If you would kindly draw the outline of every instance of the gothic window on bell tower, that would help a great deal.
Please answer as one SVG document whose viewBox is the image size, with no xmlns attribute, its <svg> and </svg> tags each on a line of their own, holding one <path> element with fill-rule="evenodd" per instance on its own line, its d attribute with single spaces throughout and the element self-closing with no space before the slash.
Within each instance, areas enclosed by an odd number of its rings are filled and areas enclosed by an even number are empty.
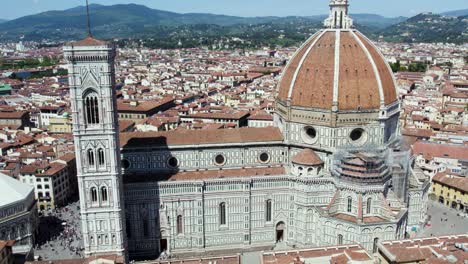
<svg viewBox="0 0 468 264">
<path fill-rule="evenodd" d="M 87 125 L 93 125 L 98 124 L 100 123 L 99 112 L 99 102 L 98 95 L 96 92 L 92 91 L 87 93 L 86 93 L 83 99 L 84 103 L 84 111 L 85 121 Z"/>
<path fill-rule="evenodd" d="M 91 200 L 94 204 L 95 203 L 98 201 L 98 196 L 96 187 L 92 187 L 90 191 L 91 195 Z"/>
<path fill-rule="evenodd" d="M 90 149 L 87 150 L 87 155 L 88 165 L 90 166 L 94 166 L 95 164 L 95 159 L 94 150 Z"/>
<path fill-rule="evenodd" d="M 99 148 L 98 151 L 98 165 L 101 167 L 105 166 L 105 157 L 103 148 Z"/>
<path fill-rule="evenodd" d="M 101 201 L 103 202 L 107 202 L 108 200 L 108 194 L 107 187 L 103 186 L 102 188 L 101 186 Z"/>
</svg>

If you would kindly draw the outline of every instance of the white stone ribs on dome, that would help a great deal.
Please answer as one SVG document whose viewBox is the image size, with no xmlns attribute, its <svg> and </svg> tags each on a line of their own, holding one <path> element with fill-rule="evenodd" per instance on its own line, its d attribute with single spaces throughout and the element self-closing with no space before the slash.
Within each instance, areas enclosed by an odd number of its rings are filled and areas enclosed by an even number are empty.
<svg viewBox="0 0 468 264">
<path fill-rule="evenodd" d="M 335 48 L 334 69 L 334 73 L 333 94 L 333 100 L 332 105 L 333 111 L 337 111 L 338 109 L 338 98 L 339 88 L 340 58 L 340 42 L 341 30 L 336 30 L 335 44 Z"/>
<path fill-rule="evenodd" d="M 321 31 L 317 32 L 307 39 L 296 51 L 292 57 L 289 61 L 284 69 L 288 69 L 288 68 L 292 62 L 293 64 L 294 59 L 299 55 L 303 47 L 304 47 L 315 37 L 320 34 L 322 34 L 319 32 Z M 281 83 L 283 78 L 284 78 L 284 73 L 286 72 L 285 70 L 282 72 L 282 76 L 281 79 L 279 83 Z M 290 98 L 290 96 L 287 97 Z M 291 85 L 290 86 L 291 88 Z"/>
<path fill-rule="evenodd" d="M 358 31 L 357 33 L 363 38 L 368 41 L 368 42 L 377 52 L 381 57 L 381 58 L 385 58 L 385 57 L 379 48 L 368 38 L 365 35 Z M 393 81 L 393 83 L 395 90 L 395 91 L 398 96 L 398 91 L 396 79 L 394 74 L 391 74 L 391 77 Z M 392 70 L 389 64 L 387 62 L 386 64 L 387 70 L 390 72 L 392 72 Z"/>
<path fill-rule="evenodd" d="M 366 56 L 371 64 L 377 80 L 377 82 L 379 93 L 380 103 L 381 109 L 385 108 L 385 101 L 382 83 L 379 71 L 378 70 L 377 66 L 369 51 L 362 42 L 356 35 L 354 31 L 350 31 L 350 32 L 354 38 L 359 44 L 363 50 L 365 52 Z"/>
<path fill-rule="evenodd" d="M 293 76 L 293 78 L 290 85 L 288 96 L 288 100 L 290 100 L 292 96 L 292 94 L 295 84 L 297 77 L 304 62 L 307 57 L 312 49 L 325 33 L 327 31 L 325 30 L 321 31 L 322 32 L 317 34 L 320 34 L 314 41 L 307 50 L 305 54 L 303 55 Z M 315 35 L 315 34 L 311 37 L 313 38 Z M 298 52 L 299 53 L 301 49 L 299 49 Z"/>
</svg>

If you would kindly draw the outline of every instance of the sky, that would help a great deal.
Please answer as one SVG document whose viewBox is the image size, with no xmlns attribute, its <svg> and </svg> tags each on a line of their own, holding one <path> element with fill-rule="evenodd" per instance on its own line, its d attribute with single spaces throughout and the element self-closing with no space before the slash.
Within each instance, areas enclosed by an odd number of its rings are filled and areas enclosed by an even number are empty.
<svg viewBox="0 0 468 264">
<path fill-rule="evenodd" d="M 94 3 L 106 5 L 132 3 L 145 5 L 152 8 L 183 13 L 209 13 L 242 16 L 287 16 L 292 15 L 303 16 L 323 14 L 327 13 L 328 5 L 328 0 L 210 0 L 89 0 L 90 4 Z M 438 13 L 460 9 L 464 9 L 468 8 L 468 0 L 350 0 L 351 7 L 350 13 L 368 13 L 377 14 L 389 17 L 400 16 L 412 16 L 422 12 L 433 12 Z M 0 0 L 2 4 L 0 11 L 0 19 L 12 19 L 41 12 L 52 10 L 62 10 L 85 4 L 85 0 Z"/>
</svg>

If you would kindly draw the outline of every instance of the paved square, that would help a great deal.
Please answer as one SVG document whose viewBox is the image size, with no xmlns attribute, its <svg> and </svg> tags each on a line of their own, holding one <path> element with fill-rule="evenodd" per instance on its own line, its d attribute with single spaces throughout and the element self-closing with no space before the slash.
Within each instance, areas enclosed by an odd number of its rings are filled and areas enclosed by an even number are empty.
<svg viewBox="0 0 468 264">
<path fill-rule="evenodd" d="M 34 250 L 34 255 L 39 256 L 44 260 L 50 260 L 67 259 L 80 258 L 84 256 L 83 251 L 83 245 L 79 212 L 79 203 L 78 201 L 56 210 L 51 210 L 40 217 L 39 233 Z"/>
<path fill-rule="evenodd" d="M 428 204 L 428 214 L 431 219 L 430 222 L 430 226 L 426 226 L 416 237 L 423 237 L 436 236 L 458 234 L 468 233 L 468 218 L 457 215 L 458 211 L 447 207 L 439 203 L 431 200 Z"/>
</svg>

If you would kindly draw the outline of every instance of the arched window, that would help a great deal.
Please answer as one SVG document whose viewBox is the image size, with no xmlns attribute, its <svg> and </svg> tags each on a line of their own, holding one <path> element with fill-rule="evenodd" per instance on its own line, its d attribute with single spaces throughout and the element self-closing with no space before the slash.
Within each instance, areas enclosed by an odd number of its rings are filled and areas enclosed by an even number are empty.
<svg viewBox="0 0 468 264">
<path fill-rule="evenodd" d="M 148 237 L 149 233 L 148 220 L 149 219 L 145 218 L 143 220 L 143 235 L 144 237 Z"/>
<path fill-rule="evenodd" d="M 127 237 L 130 237 L 128 238 L 132 237 L 131 226 L 130 224 L 131 222 L 129 217 L 127 217 L 126 220 L 126 233 Z"/>
<path fill-rule="evenodd" d="M 97 202 L 98 198 L 96 197 L 98 196 L 97 193 L 97 189 L 94 187 L 92 187 L 90 191 L 91 193 L 91 201 L 93 202 Z"/>
<path fill-rule="evenodd" d="M 265 210 L 266 214 L 266 220 L 267 222 L 271 222 L 272 220 L 272 202 L 271 200 L 267 200 L 265 206 L 266 206 Z"/>
<path fill-rule="evenodd" d="M 182 234 L 183 232 L 183 219 L 182 215 L 178 215 L 177 218 L 177 234 Z"/>
<path fill-rule="evenodd" d="M 219 213 L 220 221 L 220 225 L 226 225 L 226 205 L 224 202 L 219 205 Z"/>
<path fill-rule="evenodd" d="M 377 253 L 378 247 L 379 238 L 374 238 L 373 249 L 373 253 Z"/>
<path fill-rule="evenodd" d="M 338 244 L 339 245 L 343 245 L 343 236 L 344 235 L 340 234 L 338 236 L 338 242 L 337 240 Z"/>
<path fill-rule="evenodd" d="M 352 210 L 352 197 L 349 196 L 347 199 L 347 212 L 351 212 Z"/>
<path fill-rule="evenodd" d="M 370 214 L 371 212 L 371 210 L 372 198 L 368 198 L 367 200 L 366 209 L 366 214 Z"/>
<path fill-rule="evenodd" d="M 85 120 L 86 124 L 99 124 L 99 107 L 98 96 L 96 92 L 89 92 L 84 98 L 84 102 Z"/>
<path fill-rule="evenodd" d="M 104 154 L 104 150 L 101 148 L 99 148 L 98 151 L 98 162 L 99 166 L 104 166 L 105 164 Z"/>
<path fill-rule="evenodd" d="M 88 149 L 87 153 L 88 165 L 90 166 L 94 166 L 95 164 L 95 158 L 94 151 L 92 149 Z"/>
<path fill-rule="evenodd" d="M 340 15 L 340 28 L 343 28 L 343 12 L 341 12 Z"/>
<path fill-rule="evenodd" d="M 337 12 L 335 11 L 334 20 L 334 24 L 336 28 L 337 25 Z"/>
<path fill-rule="evenodd" d="M 101 199 L 103 202 L 107 202 L 108 200 L 108 196 L 107 187 L 103 186 L 102 188 L 101 186 Z"/>
</svg>

